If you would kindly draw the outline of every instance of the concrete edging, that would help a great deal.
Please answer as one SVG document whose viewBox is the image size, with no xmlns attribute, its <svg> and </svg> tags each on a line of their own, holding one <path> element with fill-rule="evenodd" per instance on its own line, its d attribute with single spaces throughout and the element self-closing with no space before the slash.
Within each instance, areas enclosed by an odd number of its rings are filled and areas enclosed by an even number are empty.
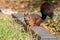
<svg viewBox="0 0 60 40">
<path fill-rule="evenodd" d="M 53 35 L 44 29 L 45 28 L 35 26 L 30 29 L 33 31 L 38 35 L 40 35 L 38 36 L 42 38 L 38 40 L 60 40 L 60 34 L 59 36 L 55 35 L 57 36 Z M 16 17 L 16 18 L 25 24 L 24 19 L 24 15 L 22 14 L 12 14 L 12 16 Z"/>
</svg>

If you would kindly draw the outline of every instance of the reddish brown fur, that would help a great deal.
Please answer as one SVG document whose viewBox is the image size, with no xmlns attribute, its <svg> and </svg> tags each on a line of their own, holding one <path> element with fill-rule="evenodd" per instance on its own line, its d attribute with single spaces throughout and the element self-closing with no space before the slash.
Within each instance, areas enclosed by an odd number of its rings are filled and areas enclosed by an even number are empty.
<svg viewBox="0 0 60 40">
<path fill-rule="evenodd" d="M 25 18 L 26 21 L 28 21 L 30 26 L 34 26 L 35 25 L 40 26 L 40 25 L 43 21 L 39 15 L 37 14 L 29 14 L 31 15 L 26 15 Z"/>
</svg>

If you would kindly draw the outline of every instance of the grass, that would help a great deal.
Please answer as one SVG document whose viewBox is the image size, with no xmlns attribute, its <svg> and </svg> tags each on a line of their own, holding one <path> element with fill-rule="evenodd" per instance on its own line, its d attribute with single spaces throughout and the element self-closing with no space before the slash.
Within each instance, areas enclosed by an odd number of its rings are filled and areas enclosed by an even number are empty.
<svg viewBox="0 0 60 40">
<path fill-rule="evenodd" d="M 33 35 L 32 37 L 31 31 L 26 32 L 21 24 L 17 24 L 11 16 L 8 16 L 0 13 L 0 40 L 34 40 Z M 36 38 L 35 40 L 37 40 Z"/>
</svg>

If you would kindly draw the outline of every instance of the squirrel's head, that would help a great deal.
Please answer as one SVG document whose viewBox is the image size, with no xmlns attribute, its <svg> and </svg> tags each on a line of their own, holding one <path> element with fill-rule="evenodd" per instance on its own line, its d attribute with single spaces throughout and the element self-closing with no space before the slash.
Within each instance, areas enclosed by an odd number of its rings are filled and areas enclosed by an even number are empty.
<svg viewBox="0 0 60 40">
<path fill-rule="evenodd" d="M 24 14 L 24 20 L 27 25 L 29 24 L 30 18 L 29 14 Z"/>
</svg>

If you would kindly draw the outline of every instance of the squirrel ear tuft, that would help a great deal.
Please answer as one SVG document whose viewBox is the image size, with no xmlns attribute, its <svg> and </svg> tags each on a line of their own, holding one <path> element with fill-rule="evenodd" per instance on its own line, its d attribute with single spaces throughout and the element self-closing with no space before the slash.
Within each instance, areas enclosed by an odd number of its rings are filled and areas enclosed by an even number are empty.
<svg viewBox="0 0 60 40">
<path fill-rule="evenodd" d="M 24 13 L 24 16 L 27 16 L 28 14 L 29 13 Z"/>
</svg>

